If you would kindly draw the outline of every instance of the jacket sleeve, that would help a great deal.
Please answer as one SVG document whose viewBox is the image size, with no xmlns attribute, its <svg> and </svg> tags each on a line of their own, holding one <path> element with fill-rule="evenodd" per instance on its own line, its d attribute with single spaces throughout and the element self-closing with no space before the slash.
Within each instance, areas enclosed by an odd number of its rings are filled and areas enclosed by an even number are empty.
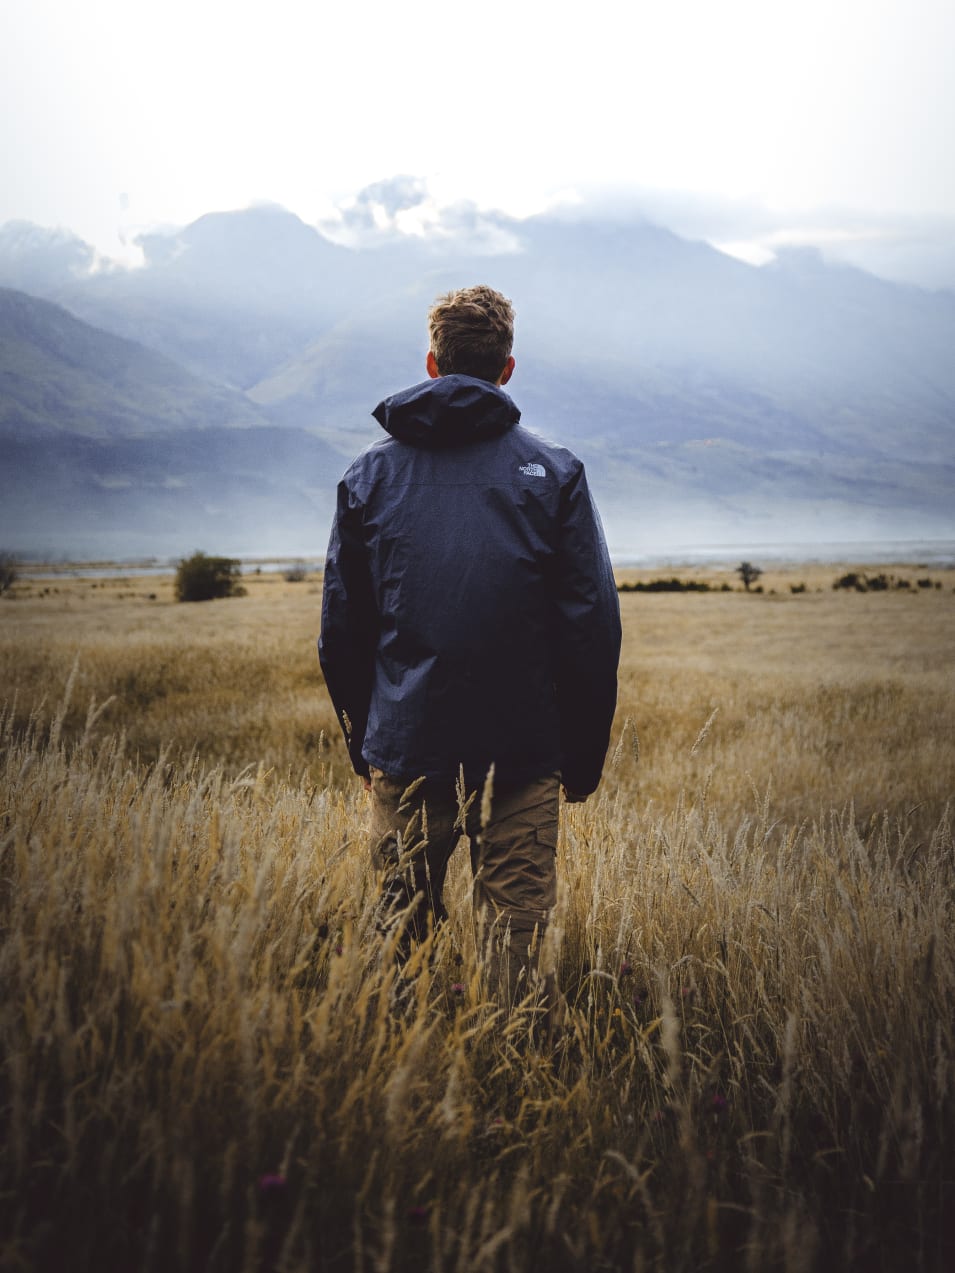
<svg viewBox="0 0 955 1273">
<path fill-rule="evenodd" d="M 580 463 L 562 492 L 558 548 L 554 583 L 557 617 L 555 678 L 560 725 L 563 784 L 568 790 L 584 795 L 593 792 L 599 783 L 609 741 L 616 700 L 621 634 L 619 603 L 614 578 L 599 516 L 592 500 L 583 467 Z"/>
<path fill-rule="evenodd" d="M 326 684 L 342 729 L 353 767 L 360 776 L 368 776 L 368 766 L 362 755 L 372 689 L 379 623 L 363 530 L 361 503 L 344 479 L 338 486 L 337 508 L 325 561 L 321 632 L 318 643 L 319 657 Z"/>
</svg>

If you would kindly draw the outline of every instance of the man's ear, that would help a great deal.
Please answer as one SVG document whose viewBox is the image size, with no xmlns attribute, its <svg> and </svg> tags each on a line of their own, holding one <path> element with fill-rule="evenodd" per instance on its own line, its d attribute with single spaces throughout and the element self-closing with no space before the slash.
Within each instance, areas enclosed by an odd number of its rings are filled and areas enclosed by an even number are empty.
<svg viewBox="0 0 955 1273">
<path fill-rule="evenodd" d="M 440 378 L 441 374 L 438 368 L 433 352 L 429 351 L 427 355 L 426 364 L 427 371 L 430 378 Z"/>
<path fill-rule="evenodd" d="M 498 382 L 500 386 L 506 385 L 512 376 L 516 364 L 513 356 L 509 356 L 505 365 L 504 369 Z"/>
</svg>

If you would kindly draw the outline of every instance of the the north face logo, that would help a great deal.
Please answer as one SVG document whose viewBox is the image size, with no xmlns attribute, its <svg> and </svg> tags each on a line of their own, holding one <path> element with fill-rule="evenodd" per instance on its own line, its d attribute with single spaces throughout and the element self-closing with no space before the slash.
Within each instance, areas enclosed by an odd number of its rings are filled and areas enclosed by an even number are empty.
<svg viewBox="0 0 955 1273">
<path fill-rule="evenodd" d="M 526 476 L 537 477 L 546 477 L 546 470 L 540 463 L 530 462 L 519 466 L 519 471 Z"/>
</svg>

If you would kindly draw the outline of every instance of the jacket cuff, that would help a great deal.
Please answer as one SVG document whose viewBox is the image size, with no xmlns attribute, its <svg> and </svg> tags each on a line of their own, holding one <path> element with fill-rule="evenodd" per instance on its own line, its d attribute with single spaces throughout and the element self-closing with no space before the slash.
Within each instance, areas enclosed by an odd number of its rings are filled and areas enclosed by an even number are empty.
<svg viewBox="0 0 955 1273">
<path fill-rule="evenodd" d="M 564 765 L 561 769 L 561 784 L 567 790 L 581 796 L 590 796 L 597 788 L 600 781 L 601 773 L 594 777 L 592 772 L 583 772 L 576 770 L 571 766 Z"/>
<path fill-rule="evenodd" d="M 359 777 L 366 778 L 370 776 L 370 772 L 368 763 L 364 758 L 359 750 L 357 753 L 350 750 L 349 754 L 352 765 L 355 772 Z"/>
</svg>

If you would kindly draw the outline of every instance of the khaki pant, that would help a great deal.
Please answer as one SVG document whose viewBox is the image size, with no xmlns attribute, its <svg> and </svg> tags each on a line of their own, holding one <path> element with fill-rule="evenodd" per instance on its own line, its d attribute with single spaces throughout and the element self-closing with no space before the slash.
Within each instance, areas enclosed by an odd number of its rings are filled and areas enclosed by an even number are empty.
<svg viewBox="0 0 955 1273">
<path fill-rule="evenodd" d="M 414 942 L 447 917 L 442 895 L 450 857 L 463 835 L 470 836 L 473 895 L 479 950 L 487 950 L 486 974 L 491 992 L 513 1005 L 536 987 L 540 944 L 556 899 L 556 858 L 560 775 L 553 774 L 519 785 L 495 784 L 489 801 L 479 792 L 461 801 L 453 784 L 428 780 L 410 785 L 372 768 L 370 828 L 373 862 L 381 880 L 380 929 L 389 932 L 403 915 L 404 927 L 398 939 L 398 959 L 406 959 Z M 542 987 L 552 1000 L 553 984 Z"/>
</svg>

